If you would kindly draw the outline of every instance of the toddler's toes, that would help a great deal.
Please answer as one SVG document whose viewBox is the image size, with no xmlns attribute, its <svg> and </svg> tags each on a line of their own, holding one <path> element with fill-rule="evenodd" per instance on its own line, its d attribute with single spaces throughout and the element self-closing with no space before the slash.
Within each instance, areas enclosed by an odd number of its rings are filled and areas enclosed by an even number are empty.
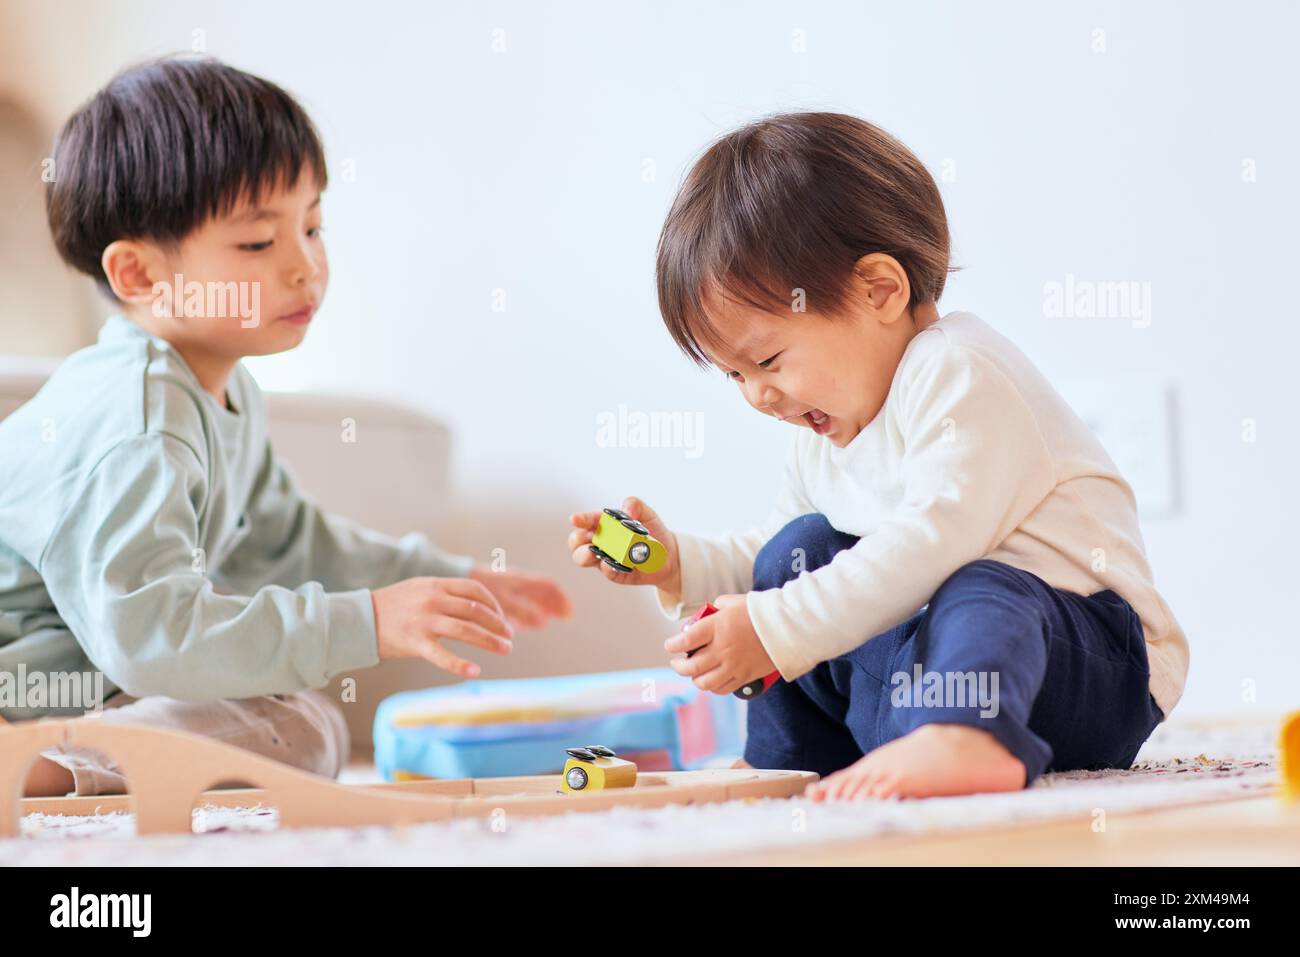
<svg viewBox="0 0 1300 957">
<path fill-rule="evenodd" d="M 849 795 L 862 779 L 862 772 L 854 768 L 847 768 L 841 771 L 835 782 L 835 787 L 831 793 L 831 801 L 849 801 Z"/>
<path fill-rule="evenodd" d="M 879 783 L 877 777 L 869 772 L 860 775 L 854 787 L 845 796 L 845 800 L 856 801 L 864 801 L 875 797 L 875 790 Z"/>
<path fill-rule="evenodd" d="M 901 789 L 901 782 L 896 774 L 882 774 L 873 780 L 869 793 L 870 798 L 881 800 L 891 799 L 899 796 Z"/>
<path fill-rule="evenodd" d="M 827 799 L 833 801 L 845 801 L 849 792 L 854 789 L 861 780 L 862 771 L 854 764 L 849 768 L 842 770 L 831 777 L 828 782 Z"/>
</svg>

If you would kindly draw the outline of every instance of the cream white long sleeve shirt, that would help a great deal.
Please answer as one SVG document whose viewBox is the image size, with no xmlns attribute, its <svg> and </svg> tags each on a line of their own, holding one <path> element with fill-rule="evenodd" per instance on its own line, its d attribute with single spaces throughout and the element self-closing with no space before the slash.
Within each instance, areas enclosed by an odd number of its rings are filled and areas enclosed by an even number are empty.
<svg viewBox="0 0 1300 957">
<path fill-rule="evenodd" d="M 974 314 L 952 312 L 915 336 L 904 351 L 882 411 L 843 449 L 809 430 L 798 430 L 779 500 L 765 523 L 747 533 L 708 538 L 678 533 L 683 594 L 658 596 L 667 615 L 678 618 L 721 594 L 748 593 L 747 606 L 758 637 L 783 676 L 789 681 L 898 624 L 923 607 L 946 578 L 964 564 L 987 557 L 1033 573 L 1054 587 L 1084 595 L 1111 588 L 1133 606 L 1145 629 L 1152 696 L 1167 716 L 1184 692 L 1189 655 L 1186 637 L 1155 587 L 1140 531 L 1134 494 L 1094 435 L 1021 351 Z M 751 592 L 754 559 L 763 545 L 793 517 L 820 511 L 835 529 L 861 537 L 822 568 L 806 572 L 780 589 Z"/>
</svg>

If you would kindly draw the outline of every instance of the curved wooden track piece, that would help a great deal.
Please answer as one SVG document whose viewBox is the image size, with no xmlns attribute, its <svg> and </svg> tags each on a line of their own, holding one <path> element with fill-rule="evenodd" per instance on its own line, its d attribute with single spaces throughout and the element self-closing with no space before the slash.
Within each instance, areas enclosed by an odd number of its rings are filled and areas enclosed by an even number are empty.
<svg viewBox="0 0 1300 957">
<path fill-rule="evenodd" d="M 449 803 L 430 801 L 415 795 L 387 793 L 346 787 L 324 777 L 304 772 L 251 752 L 204 737 L 164 728 L 116 723 L 109 725 L 90 718 L 15 723 L 0 731 L 0 782 L 4 782 L 4 793 L 0 797 L 0 836 L 17 836 L 22 789 L 28 768 L 43 749 L 58 745 L 96 748 L 115 759 L 132 792 L 128 797 L 136 812 L 137 834 L 191 832 L 194 801 L 206 790 L 225 781 L 245 781 L 258 787 L 279 810 L 281 826 L 298 827 L 410 823 L 449 819 L 454 815 Z"/>
<path fill-rule="evenodd" d="M 344 785 L 218 741 L 180 731 L 140 725 L 104 724 L 90 717 L 0 725 L 0 837 L 19 835 L 19 813 L 87 814 L 136 810 L 138 834 L 192 832 L 192 809 L 197 803 L 233 807 L 275 806 L 281 827 L 396 825 L 490 815 L 499 810 L 523 816 L 606 810 L 618 806 L 656 807 L 671 804 L 711 803 L 737 799 L 784 798 L 798 795 L 819 776 L 810 772 L 739 769 L 643 773 L 634 787 L 577 794 L 562 794 L 560 775 L 448 780 L 417 780 L 375 785 Z M 94 748 L 115 758 L 132 792 L 128 795 L 22 799 L 27 770 L 44 749 L 62 745 Z M 234 781 L 250 783 L 251 788 L 212 791 L 213 786 Z"/>
</svg>

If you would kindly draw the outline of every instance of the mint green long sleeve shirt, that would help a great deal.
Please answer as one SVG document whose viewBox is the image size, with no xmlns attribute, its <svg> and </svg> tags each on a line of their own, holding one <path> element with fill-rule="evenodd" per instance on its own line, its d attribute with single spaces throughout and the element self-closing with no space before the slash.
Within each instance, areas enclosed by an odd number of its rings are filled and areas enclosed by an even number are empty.
<svg viewBox="0 0 1300 957">
<path fill-rule="evenodd" d="M 371 590 L 414 576 L 456 577 L 467 575 L 473 560 L 441 551 L 419 533 L 393 538 L 326 514 L 304 495 L 270 446 L 261 392 L 241 362 L 227 385 L 231 409 L 204 391 L 176 349 L 120 315 L 107 321 L 96 344 L 69 356 L 34 398 L 0 423 L 0 673 L 102 670 L 107 695 L 120 688 L 133 696 L 158 695 L 197 701 L 293 692 L 324 686 L 333 675 L 374 665 L 378 661 Z M 11 721 L 67 712 L 61 707 L 5 708 L 0 713 Z"/>
</svg>

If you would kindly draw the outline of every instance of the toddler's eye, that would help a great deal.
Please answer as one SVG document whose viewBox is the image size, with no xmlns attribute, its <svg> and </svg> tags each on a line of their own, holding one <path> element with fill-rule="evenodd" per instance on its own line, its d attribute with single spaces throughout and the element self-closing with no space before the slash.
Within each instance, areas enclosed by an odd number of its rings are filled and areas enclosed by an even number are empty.
<svg viewBox="0 0 1300 957">
<path fill-rule="evenodd" d="M 319 226 L 308 229 L 307 232 L 310 237 L 315 238 L 321 235 L 324 230 L 324 226 Z"/>
<path fill-rule="evenodd" d="M 264 242 L 241 244 L 240 243 L 239 248 L 251 252 L 258 252 L 267 248 L 272 244 L 272 240 Z"/>
<path fill-rule="evenodd" d="M 777 354 L 759 363 L 759 367 L 766 369 L 782 354 L 777 352 Z"/>
<path fill-rule="evenodd" d="M 734 380 L 738 380 L 741 378 L 738 371 L 728 371 L 723 374 L 729 379 Z"/>
</svg>

